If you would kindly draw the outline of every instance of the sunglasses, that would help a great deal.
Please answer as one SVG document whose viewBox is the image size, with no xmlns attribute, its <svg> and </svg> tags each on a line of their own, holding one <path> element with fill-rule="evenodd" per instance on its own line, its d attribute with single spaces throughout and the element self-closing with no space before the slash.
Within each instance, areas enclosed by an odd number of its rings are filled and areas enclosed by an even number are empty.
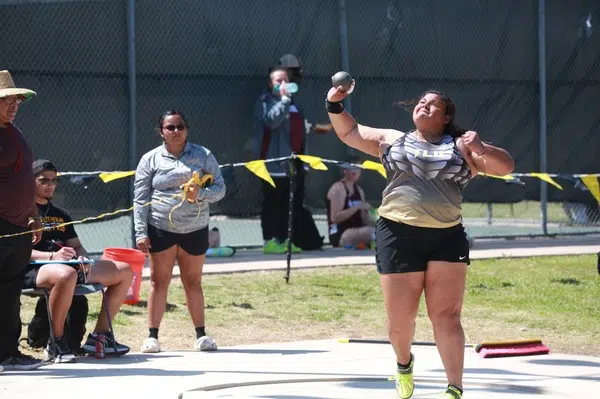
<svg viewBox="0 0 600 399">
<path fill-rule="evenodd" d="M 51 184 L 57 185 L 59 183 L 59 179 L 57 178 L 49 179 L 51 178 L 41 178 L 36 180 L 42 185 L 47 186 Z"/>
<path fill-rule="evenodd" d="M 176 125 L 167 125 L 163 128 L 171 132 L 175 131 L 177 129 L 178 131 L 182 131 L 186 129 L 186 125 L 184 124 L 180 124 Z"/>
</svg>

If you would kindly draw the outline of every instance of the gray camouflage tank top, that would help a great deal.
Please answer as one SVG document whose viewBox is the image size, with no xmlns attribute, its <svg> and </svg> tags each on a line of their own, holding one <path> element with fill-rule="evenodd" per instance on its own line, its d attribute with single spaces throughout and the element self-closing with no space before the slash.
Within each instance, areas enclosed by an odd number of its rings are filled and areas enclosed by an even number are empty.
<svg viewBox="0 0 600 399">
<path fill-rule="evenodd" d="M 414 132 L 408 132 L 396 140 L 382 155 L 382 161 L 387 174 L 387 185 L 383 192 L 382 206 L 378 209 L 380 215 L 390 220 L 418 227 L 441 228 L 451 227 L 461 222 L 462 189 L 467 185 L 471 177 L 470 168 L 452 137 L 448 135 L 443 135 L 438 143 L 431 143 L 418 140 Z"/>
</svg>

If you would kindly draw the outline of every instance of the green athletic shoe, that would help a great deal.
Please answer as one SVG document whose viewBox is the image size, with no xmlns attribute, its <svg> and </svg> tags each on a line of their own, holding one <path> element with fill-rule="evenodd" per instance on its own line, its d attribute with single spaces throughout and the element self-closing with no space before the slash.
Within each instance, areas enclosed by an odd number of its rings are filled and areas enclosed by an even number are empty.
<svg viewBox="0 0 600 399">
<path fill-rule="evenodd" d="M 413 371 L 414 360 L 414 356 L 411 352 L 411 359 L 408 368 L 404 369 L 398 368 L 395 376 L 396 388 L 397 393 L 399 398 L 404 399 L 411 398 L 414 392 Z"/>
<path fill-rule="evenodd" d="M 291 248 L 292 253 L 301 253 L 302 251 L 302 249 L 296 246 L 292 243 Z M 282 244 L 284 247 L 284 253 L 287 253 L 288 245 L 289 240 L 286 240 L 284 244 Z"/>
<path fill-rule="evenodd" d="M 462 392 L 455 387 L 451 385 L 449 385 L 445 393 L 444 393 L 438 398 L 443 399 L 462 399 Z"/>
<path fill-rule="evenodd" d="M 271 239 L 264 244 L 263 249 L 263 254 L 285 254 L 287 250 L 287 246 L 285 246 L 282 244 L 278 243 L 275 239 Z"/>
</svg>

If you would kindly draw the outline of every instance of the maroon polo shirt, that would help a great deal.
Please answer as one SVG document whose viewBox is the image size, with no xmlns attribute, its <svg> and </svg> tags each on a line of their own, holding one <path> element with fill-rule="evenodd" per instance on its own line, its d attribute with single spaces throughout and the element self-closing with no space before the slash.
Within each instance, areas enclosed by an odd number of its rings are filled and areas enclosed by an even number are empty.
<svg viewBox="0 0 600 399">
<path fill-rule="evenodd" d="M 21 227 L 27 227 L 29 218 L 35 203 L 35 184 L 32 167 L 33 159 L 33 154 L 22 133 L 16 126 L 9 124 L 5 127 L 0 126 L 0 219 Z"/>
</svg>

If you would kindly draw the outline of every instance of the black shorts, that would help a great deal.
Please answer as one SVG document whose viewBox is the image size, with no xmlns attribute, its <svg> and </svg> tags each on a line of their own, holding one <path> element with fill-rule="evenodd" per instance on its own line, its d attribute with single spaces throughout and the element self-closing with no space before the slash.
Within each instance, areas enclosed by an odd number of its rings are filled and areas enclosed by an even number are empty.
<svg viewBox="0 0 600 399">
<path fill-rule="evenodd" d="M 185 234 L 173 233 L 148 225 L 148 234 L 151 246 L 150 251 L 152 253 L 160 252 L 166 250 L 175 245 L 179 246 L 187 253 L 194 256 L 203 255 L 207 252 L 209 245 L 209 231 L 208 226 L 199 230 Z"/>
<path fill-rule="evenodd" d="M 440 261 L 470 264 L 468 240 L 462 224 L 447 228 L 428 228 L 412 226 L 380 217 L 377 222 L 376 233 L 376 260 L 378 273 L 384 274 L 414 272 L 425 272 L 429 261 Z"/>
<path fill-rule="evenodd" d="M 23 287 L 23 289 L 33 289 L 38 288 L 36 283 L 38 275 L 40 268 L 45 265 L 37 264 L 35 265 L 29 265 L 26 272 Z M 77 275 L 77 280 L 76 284 L 85 284 L 86 280 L 85 279 L 85 275 L 83 270 L 78 270 Z M 66 265 L 72 267 L 75 265 Z M 55 264 L 50 265 L 55 267 Z"/>
</svg>

